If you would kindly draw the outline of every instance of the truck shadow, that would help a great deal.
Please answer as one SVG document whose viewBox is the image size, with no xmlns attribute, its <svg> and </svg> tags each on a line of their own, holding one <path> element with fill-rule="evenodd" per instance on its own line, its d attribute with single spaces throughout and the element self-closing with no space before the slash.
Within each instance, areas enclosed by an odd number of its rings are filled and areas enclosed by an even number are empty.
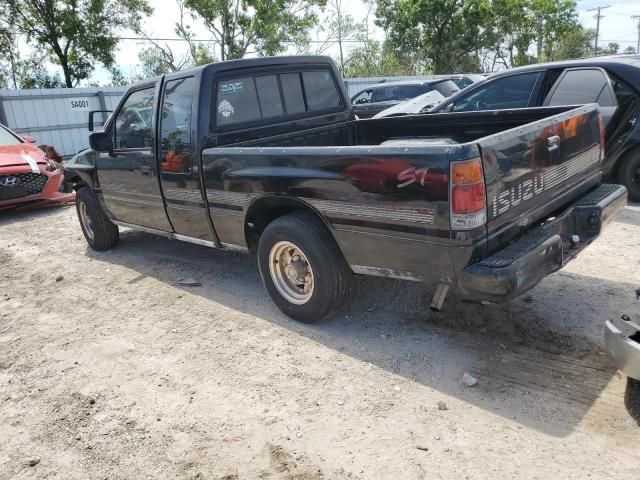
<svg viewBox="0 0 640 480">
<path fill-rule="evenodd" d="M 640 226 L 640 203 L 630 203 L 628 207 L 619 212 L 616 217 L 616 221 L 619 222 L 629 224 L 629 225 Z"/>
<path fill-rule="evenodd" d="M 625 404 L 623 378 L 611 365 L 602 351 L 604 318 L 636 309 L 632 285 L 563 272 L 550 276 L 528 296 L 506 305 L 479 305 L 460 302 L 453 294 L 448 298 L 443 312 L 433 314 L 428 308 L 433 290 L 422 284 L 377 278 L 359 278 L 348 308 L 332 320 L 312 325 L 301 324 L 286 317 L 272 304 L 260 281 L 254 257 L 169 240 L 141 232 L 123 231 L 119 248 L 103 253 L 87 250 L 87 255 L 100 261 L 124 266 L 139 273 L 129 284 L 150 277 L 229 308 L 264 319 L 295 332 L 336 351 L 385 370 L 553 436 L 567 436 L 592 411 L 598 414 L 594 421 L 605 424 L 630 421 L 620 416 Z M 465 371 L 478 377 L 478 385 L 470 389 L 463 385 L 461 379 Z M 202 287 L 183 287 L 176 285 L 179 279 L 189 277 L 201 282 Z M 600 395 L 613 380 L 613 394 Z M 203 322 L 199 327 L 205 334 L 210 325 Z"/>
</svg>

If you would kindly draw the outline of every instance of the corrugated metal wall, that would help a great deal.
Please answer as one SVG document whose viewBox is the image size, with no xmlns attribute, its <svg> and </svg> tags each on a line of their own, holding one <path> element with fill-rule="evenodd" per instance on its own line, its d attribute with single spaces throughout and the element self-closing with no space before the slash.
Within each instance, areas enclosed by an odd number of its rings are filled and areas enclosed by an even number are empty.
<svg viewBox="0 0 640 480">
<path fill-rule="evenodd" d="M 8 126 L 19 133 L 33 136 L 39 144 L 53 145 L 63 156 L 69 157 L 88 146 L 88 111 L 93 110 L 113 110 L 126 88 L 76 88 L 69 89 L 0 90 L 0 122 Z M 98 114 L 96 121 L 102 120 Z"/>
</svg>

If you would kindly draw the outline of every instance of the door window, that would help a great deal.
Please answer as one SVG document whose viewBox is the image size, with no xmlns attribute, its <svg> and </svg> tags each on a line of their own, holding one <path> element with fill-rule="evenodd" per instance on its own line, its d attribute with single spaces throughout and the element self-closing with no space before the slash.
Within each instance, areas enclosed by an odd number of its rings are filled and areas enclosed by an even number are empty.
<svg viewBox="0 0 640 480">
<path fill-rule="evenodd" d="M 590 103 L 598 103 L 604 107 L 615 106 L 615 102 L 611 92 L 608 80 L 604 72 L 598 69 L 580 69 L 578 70 L 568 70 L 561 76 L 556 88 L 553 90 L 547 103 L 549 106 L 580 105 Z"/>
<path fill-rule="evenodd" d="M 355 105 L 367 104 L 371 102 L 372 90 L 366 90 L 355 97 L 352 103 Z"/>
<path fill-rule="evenodd" d="M 396 98 L 395 87 L 386 87 L 379 88 L 374 91 L 373 98 L 373 102 L 377 102 L 390 101 Z"/>
<path fill-rule="evenodd" d="M 165 87 L 162 108 L 162 113 L 160 121 L 161 172 L 185 173 L 191 172 L 192 164 L 192 138 L 191 133 L 192 119 L 193 94 L 195 87 L 195 83 L 192 77 L 168 81 Z"/>
<path fill-rule="evenodd" d="M 302 76 L 307 106 L 309 111 L 320 111 L 339 107 L 341 102 L 340 95 L 331 74 L 328 70 L 319 70 L 317 71 L 303 71 Z"/>
<path fill-rule="evenodd" d="M 535 85 L 540 72 L 530 72 L 528 73 L 507 76 L 488 81 L 484 84 L 458 99 L 454 104 L 453 111 L 469 111 L 520 108 L 524 108 L 528 106 L 532 98 L 535 98 Z"/>
<path fill-rule="evenodd" d="M 153 137 L 152 120 L 154 104 L 154 97 L 155 87 L 151 87 L 135 91 L 129 95 L 120 109 L 117 115 L 115 123 L 114 144 L 116 149 L 137 148 L 150 148 L 153 144 Z"/>
</svg>

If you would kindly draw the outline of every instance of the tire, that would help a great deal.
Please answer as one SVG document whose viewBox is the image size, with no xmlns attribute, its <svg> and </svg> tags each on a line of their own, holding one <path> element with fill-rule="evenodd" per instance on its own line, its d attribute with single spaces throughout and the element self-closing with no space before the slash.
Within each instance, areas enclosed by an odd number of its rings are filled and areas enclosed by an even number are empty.
<svg viewBox="0 0 640 480">
<path fill-rule="evenodd" d="M 350 288 L 353 275 L 336 243 L 325 225 L 315 215 L 305 212 L 296 212 L 276 219 L 267 226 L 260 237 L 257 254 L 259 268 L 263 283 L 272 299 L 281 311 L 293 319 L 307 323 L 312 323 L 330 317 L 341 307 Z M 286 272 L 298 275 L 293 282 Z M 305 279 L 304 287 L 299 281 Z M 309 273 L 312 279 L 309 283 Z"/>
<path fill-rule="evenodd" d="M 102 251 L 107 250 L 115 246 L 119 240 L 119 232 L 118 227 L 109 220 L 89 187 L 81 187 L 76 194 L 76 208 L 81 228 L 87 242 L 91 248 L 97 251 Z"/>
<path fill-rule="evenodd" d="M 628 188 L 629 200 L 638 202 L 640 199 L 640 151 L 636 150 L 626 155 L 622 160 L 618 170 L 618 182 Z"/>
</svg>

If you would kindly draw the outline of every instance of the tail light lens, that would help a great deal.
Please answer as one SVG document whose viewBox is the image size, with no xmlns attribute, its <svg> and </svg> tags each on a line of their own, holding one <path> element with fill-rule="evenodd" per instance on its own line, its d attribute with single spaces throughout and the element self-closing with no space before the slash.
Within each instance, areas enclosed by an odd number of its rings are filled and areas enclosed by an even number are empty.
<svg viewBox="0 0 640 480">
<path fill-rule="evenodd" d="M 451 162 L 450 190 L 451 228 L 455 230 L 470 230 L 486 224 L 486 195 L 481 158 L 471 160 L 462 162 Z"/>
</svg>

